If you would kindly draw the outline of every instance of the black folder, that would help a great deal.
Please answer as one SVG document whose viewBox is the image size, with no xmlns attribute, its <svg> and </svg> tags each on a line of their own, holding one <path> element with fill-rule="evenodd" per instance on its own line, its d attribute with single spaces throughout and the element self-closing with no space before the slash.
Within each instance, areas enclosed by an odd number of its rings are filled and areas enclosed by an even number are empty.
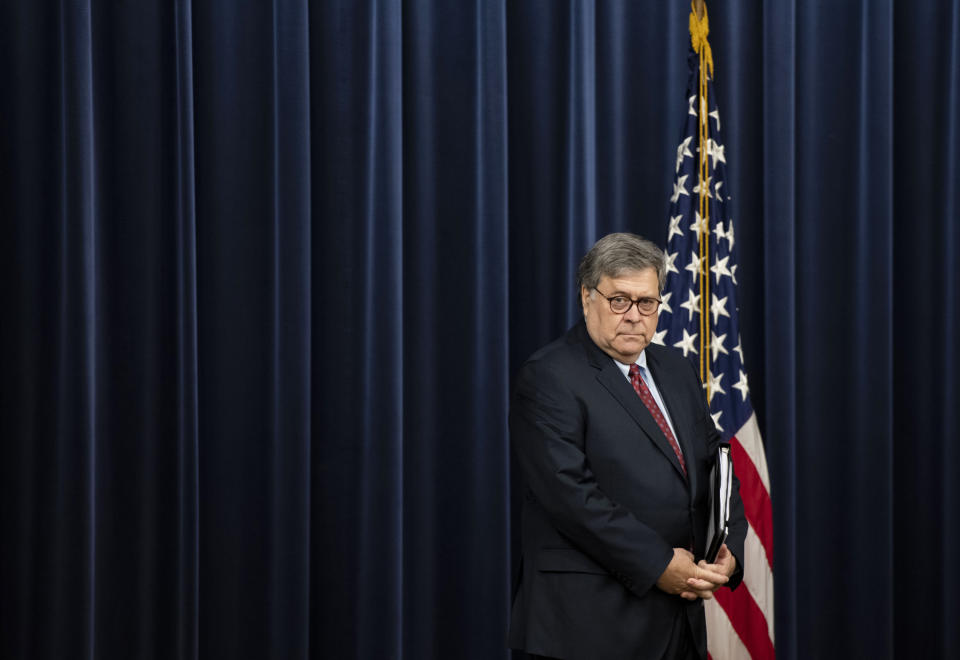
<svg viewBox="0 0 960 660">
<path fill-rule="evenodd" d="M 704 557 L 708 563 L 714 563 L 721 548 L 727 537 L 729 531 L 728 527 L 733 476 L 733 467 L 729 443 L 721 443 L 718 447 L 715 461 L 710 473 L 709 498 L 709 515 L 706 551 Z"/>
</svg>

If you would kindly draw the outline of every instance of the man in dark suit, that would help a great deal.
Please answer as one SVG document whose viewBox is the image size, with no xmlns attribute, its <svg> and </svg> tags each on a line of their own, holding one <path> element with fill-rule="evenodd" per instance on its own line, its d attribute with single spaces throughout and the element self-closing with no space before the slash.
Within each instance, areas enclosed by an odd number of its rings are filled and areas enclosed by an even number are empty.
<svg viewBox="0 0 960 660">
<path fill-rule="evenodd" d="M 579 264 L 578 282 L 584 318 L 564 336 L 536 352 L 523 366 L 516 381 L 510 416 L 511 440 L 526 482 L 523 505 L 522 558 L 511 614 L 510 646 L 538 656 L 571 660 L 706 658 L 706 632 L 703 602 L 722 586 L 733 588 L 740 582 L 746 524 L 736 481 L 734 485 L 730 535 L 714 564 L 694 560 L 705 553 L 709 472 L 720 438 L 709 412 L 697 372 L 678 350 L 651 343 L 657 326 L 661 291 L 666 276 L 663 252 L 652 243 L 633 234 L 611 234 L 598 241 Z"/>
</svg>

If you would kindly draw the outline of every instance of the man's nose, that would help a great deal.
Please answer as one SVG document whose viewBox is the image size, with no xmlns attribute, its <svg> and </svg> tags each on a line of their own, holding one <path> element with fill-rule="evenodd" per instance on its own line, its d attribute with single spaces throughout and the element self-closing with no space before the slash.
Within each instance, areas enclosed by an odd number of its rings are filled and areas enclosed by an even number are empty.
<svg viewBox="0 0 960 660">
<path fill-rule="evenodd" d="M 628 309 L 624 314 L 625 319 L 629 321 L 634 323 L 639 322 L 642 317 L 639 311 L 638 307 L 636 303 L 632 303 Z"/>
</svg>

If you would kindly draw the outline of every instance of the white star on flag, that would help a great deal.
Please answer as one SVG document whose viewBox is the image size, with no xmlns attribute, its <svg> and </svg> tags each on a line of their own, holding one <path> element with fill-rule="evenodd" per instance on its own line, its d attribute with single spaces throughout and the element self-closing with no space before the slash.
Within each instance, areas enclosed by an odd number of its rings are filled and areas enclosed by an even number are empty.
<svg viewBox="0 0 960 660">
<path fill-rule="evenodd" d="M 671 237 L 675 235 L 682 235 L 682 231 L 679 226 L 681 219 L 682 221 L 683 215 L 681 214 L 670 218 L 670 225 L 668 233 L 668 243 Z"/>
<path fill-rule="evenodd" d="M 674 185 L 674 192 L 670 202 L 674 203 L 678 200 L 681 195 L 689 195 L 688 191 L 685 188 L 685 182 L 687 175 L 678 178 L 677 182 Z"/>
<path fill-rule="evenodd" d="M 695 211 L 694 214 L 695 219 L 690 226 L 690 231 L 697 235 L 699 239 L 699 237 L 703 232 L 706 226 L 706 220 L 700 215 L 698 211 Z"/>
<path fill-rule="evenodd" d="M 689 318 L 691 321 L 694 313 L 700 314 L 699 306 L 700 294 L 694 294 L 692 288 L 689 292 L 688 300 L 680 305 L 681 308 L 689 310 Z"/>
<path fill-rule="evenodd" d="M 708 176 L 706 180 L 705 187 L 707 197 L 711 198 L 713 197 L 712 193 L 710 189 L 711 178 Z M 698 183 L 693 189 L 692 193 L 699 194 L 700 190 L 700 183 Z"/>
<path fill-rule="evenodd" d="M 725 297 L 718 299 L 715 294 L 711 294 L 712 300 L 710 310 L 714 318 L 714 324 L 718 323 L 719 316 L 729 317 L 730 316 L 725 307 L 728 297 Z"/>
<path fill-rule="evenodd" d="M 707 391 L 708 403 L 710 403 L 715 395 L 720 394 L 726 394 L 725 390 L 722 389 L 721 384 L 722 379 L 725 374 L 722 371 L 715 376 L 708 371 L 708 380 L 709 386 L 707 386 Z"/>
<path fill-rule="evenodd" d="M 712 333 L 710 345 L 713 361 L 717 361 L 718 354 L 728 354 L 728 351 L 722 346 L 727 336 L 726 333 L 719 335 Z"/>
<path fill-rule="evenodd" d="M 719 283 L 721 276 L 725 276 L 732 277 L 732 272 L 728 269 L 727 264 L 730 257 L 728 255 L 720 259 L 717 259 L 713 266 L 709 269 L 715 274 L 717 283 Z"/>
<path fill-rule="evenodd" d="M 685 328 L 683 331 L 683 339 L 675 343 L 674 346 L 681 349 L 686 358 L 689 352 L 697 353 L 697 349 L 692 345 L 697 336 L 697 332 L 689 336 Z"/>
<path fill-rule="evenodd" d="M 720 240 L 726 236 L 722 222 L 717 222 L 713 229 L 713 233 L 718 244 Z M 718 186 L 721 182 L 718 182 Z M 668 241 L 669 243 L 669 236 Z M 672 223 L 672 217 L 671 220 Z"/>
<path fill-rule="evenodd" d="M 740 378 L 738 382 L 731 387 L 738 390 L 741 393 L 743 401 L 746 401 L 747 396 L 749 392 L 748 381 L 745 373 L 743 370 L 739 370 Z"/>
<path fill-rule="evenodd" d="M 701 260 L 697 253 L 691 253 L 691 260 L 689 264 L 685 267 L 685 270 L 690 272 L 695 282 L 700 272 L 700 264 Z"/>
<path fill-rule="evenodd" d="M 679 273 L 675 265 L 675 261 L 679 253 L 674 252 L 666 255 L 665 264 L 665 272 L 669 274 L 670 272 Z"/>
<path fill-rule="evenodd" d="M 725 147 L 709 138 L 707 149 L 708 157 L 713 159 L 712 167 L 715 168 L 718 161 L 726 163 L 724 151 Z"/>
<path fill-rule="evenodd" d="M 680 167 L 685 157 L 692 157 L 693 155 L 689 148 L 690 143 L 692 140 L 692 136 L 688 136 L 677 148 L 677 156 L 676 171 L 679 172 Z"/>
<path fill-rule="evenodd" d="M 674 292 L 667 292 L 662 294 L 662 298 L 660 306 L 661 312 L 672 313 L 672 309 L 669 303 L 669 301 Z M 677 272 L 675 268 L 673 272 Z"/>
<path fill-rule="evenodd" d="M 724 431 L 723 427 L 720 425 L 719 420 L 723 412 L 722 410 L 719 410 L 715 413 L 711 413 L 711 416 L 716 427 L 721 433 Z"/>
<path fill-rule="evenodd" d="M 732 218 L 728 224 L 728 228 L 729 227 L 725 233 L 725 237 L 728 242 L 728 251 L 732 253 L 734 245 L 734 227 Z"/>
</svg>

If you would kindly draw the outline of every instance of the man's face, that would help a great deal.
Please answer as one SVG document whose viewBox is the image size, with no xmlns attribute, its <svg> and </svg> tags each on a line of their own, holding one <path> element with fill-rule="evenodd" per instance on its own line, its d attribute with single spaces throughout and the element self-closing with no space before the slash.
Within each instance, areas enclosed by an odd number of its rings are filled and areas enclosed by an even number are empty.
<svg viewBox="0 0 960 660">
<path fill-rule="evenodd" d="M 656 330 L 659 311 L 649 316 L 641 315 L 636 305 L 632 305 L 624 314 L 614 314 L 606 297 L 621 296 L 634 300 L 644 297 L 659 298 L 659 283 L 655 268 L 648 268 L 640 271 L 629 271 L 614 278 L 603 276 L 595 290 L 581 289 L 581 299 L 588 333 L 593 341 L 607 354 L 624 364 L 632 364 L 652 339 Z"/>
</svg>

